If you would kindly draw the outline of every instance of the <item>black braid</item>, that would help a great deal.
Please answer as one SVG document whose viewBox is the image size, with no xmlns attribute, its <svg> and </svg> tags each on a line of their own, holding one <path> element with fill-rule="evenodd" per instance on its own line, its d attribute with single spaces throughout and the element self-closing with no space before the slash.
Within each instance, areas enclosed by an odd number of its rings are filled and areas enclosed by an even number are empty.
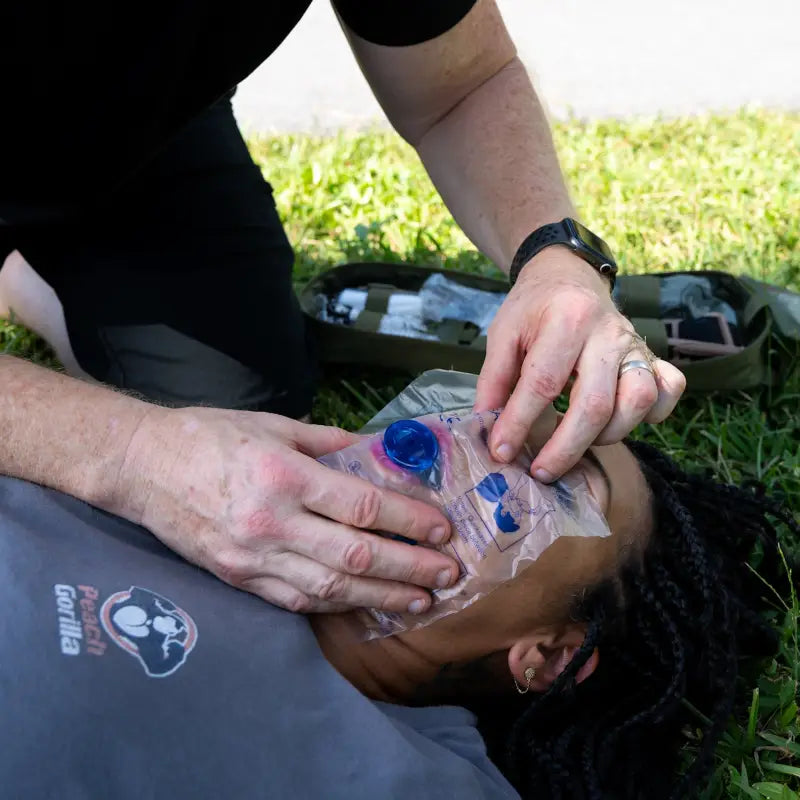
<svg viewBox="0 0 800 800">
<path fill-rule="evenodd" d="M 697 793 L 711 769 L 715 748 L 734 706 L 740 657 L 760 658 L 775 653 L 778 639 L 761 614 L 768 606 L 763 585 L 746 565 L 759 542 L 764 554 L 758 572 L 780 591 L 787 589 L 772 518 L 800 534 L 800 528 L 792 515 L 765 498 L 762 491 L 717 484 L 707 477 L 686 475 L 666 456 L 642 442 L 628 443 L 640 462 L 653 493 L 656 528 L 641 562 L 623 567 L 618 583 L 599 586 L 584 595 L 572 615 L 589 623 L 586 638 L 572 662 L 547 693 L 533 700 L 518 701 L 504 709 L 478 714 L 491 753 L 525 798 L 583 800 L 685 798 Z M 682 777 L 678 773 L 682 726 L 700 727 L 704 733 L 695 762 Z M 576 687 L 575 676 L 597 647 L 601 650 L 598 668 L 591 678 Z M 699 709 L 706 720 L 701 722 L 691 708 Z M 508 747 L 499 747 L 503 730 Z"/>
</svg>

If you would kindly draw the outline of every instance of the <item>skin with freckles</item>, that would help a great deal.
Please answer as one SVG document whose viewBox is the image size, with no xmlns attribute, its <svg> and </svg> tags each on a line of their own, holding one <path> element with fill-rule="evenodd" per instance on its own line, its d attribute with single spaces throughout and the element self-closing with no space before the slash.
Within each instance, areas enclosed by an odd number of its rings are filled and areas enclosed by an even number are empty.
<svg viewBox="0 0 800 800">
<path fill-rule="evenodd" d="M 617 575 L 622 564 L 637 558 L 647 545 L 653 527 L 649 488 L 635 458 L 623 443 L 592 448 L 574 469 L 582 474 L 606 518 L 613 535 L 609 537 L 561 537 L 519 575 L 460 612 L 441 619 L 424 628 L 381 639 L 363 642 L 363 628 L 354 614 L 316 616 L 310 623 L 326 658 L 345 677 L 370 698 L 399 703 L 457 702 L 458 674 L 468 674 L 471 694 L 505 694 L 515 691 L 512 677 L 524 688 L 526 668 L 535 667 L 537 676 L 530 682 L 530 691 L 545 691 L 567 665 L 585 637 L 584 625 L 570 620 L 570 608 L 579 593 Z M 578 680 L 588 679 L 602 654 L 596 652 L 578 675 Z M 448 680 L 441 681 L 443 672 L 449 674 Z"/>
</svg>

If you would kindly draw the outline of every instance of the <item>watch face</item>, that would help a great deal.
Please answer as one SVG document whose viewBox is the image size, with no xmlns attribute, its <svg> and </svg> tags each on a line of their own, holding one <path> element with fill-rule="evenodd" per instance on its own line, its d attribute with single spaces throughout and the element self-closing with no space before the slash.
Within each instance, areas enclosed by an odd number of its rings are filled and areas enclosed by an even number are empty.
<svg viewBox="0 0 800 800">
<path fill-rule="evenodd" d="M 603 262 L 616 266 L 614 257 L 608 245 L 591 231 L 579 222 L 573 219 L 568 219 L 568 225 L 575 229 L 573 232 L 582 241 L 585 246 L 594 251 Z"/>
</svg>

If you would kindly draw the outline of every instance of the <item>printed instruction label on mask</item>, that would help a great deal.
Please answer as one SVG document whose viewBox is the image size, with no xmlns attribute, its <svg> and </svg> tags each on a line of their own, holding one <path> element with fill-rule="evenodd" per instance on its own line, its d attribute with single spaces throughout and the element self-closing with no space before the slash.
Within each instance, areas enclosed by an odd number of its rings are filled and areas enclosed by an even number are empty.
<svg viewBox="0 0 800 800">
<path fill-rule="evenodd" d="M 365 438 L 344 450 L 324 456 L 319 461 L 335 469 L 439 507 L 452 523 L 452 534 L 448 542 L 437 548 L 459 561 L 462 575 L 453 586 L 434 591 L 431 609 L 420 615 L 386 613 L 370 609 L 361 615 L 369 638 L 422 627 L 468 606 L 520 572 L 561 536 L 609 536 L 608 526 L 581 476 L 569 475 L 553 486 L 540 483 L 530 476 L 531 455 L 526 449 L 511 465 L 493 461 L 486 443 L 499 412 L 465 415 L 432 415 L 414 420 L 399 420 L 381 433 Z"/>
<path fill-rule="evenodd" d="M 491 547 L 504 552 L 534 532 L 547 516 L 555 512 L 555 505 L 541 495 L 532 501 L 528 488 L 528 478 L 517 470 L 506 468 L 489 474 L 476 485 L 447 505 L 444 510 L 452 523 L 454 532 L 464 544 L 472 548 L 480 559 L 484 559 Z"/>
</svg>

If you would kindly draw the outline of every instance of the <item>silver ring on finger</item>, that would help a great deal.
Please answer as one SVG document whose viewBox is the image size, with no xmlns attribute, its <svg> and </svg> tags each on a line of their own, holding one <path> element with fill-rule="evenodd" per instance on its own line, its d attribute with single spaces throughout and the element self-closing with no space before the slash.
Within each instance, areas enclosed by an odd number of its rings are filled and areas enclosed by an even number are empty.
<svg viewBox="0 0 800 800">
<path fill-rule="evenodd" d="M 625 362 L 620 366 L 618 376 L 620 378 L 628 371 L 636 369 L 642 369 L 654 376 L 654 369 L 648 361 L 636 359 L 638 360 L 632 360 Z"/>
</svg>

